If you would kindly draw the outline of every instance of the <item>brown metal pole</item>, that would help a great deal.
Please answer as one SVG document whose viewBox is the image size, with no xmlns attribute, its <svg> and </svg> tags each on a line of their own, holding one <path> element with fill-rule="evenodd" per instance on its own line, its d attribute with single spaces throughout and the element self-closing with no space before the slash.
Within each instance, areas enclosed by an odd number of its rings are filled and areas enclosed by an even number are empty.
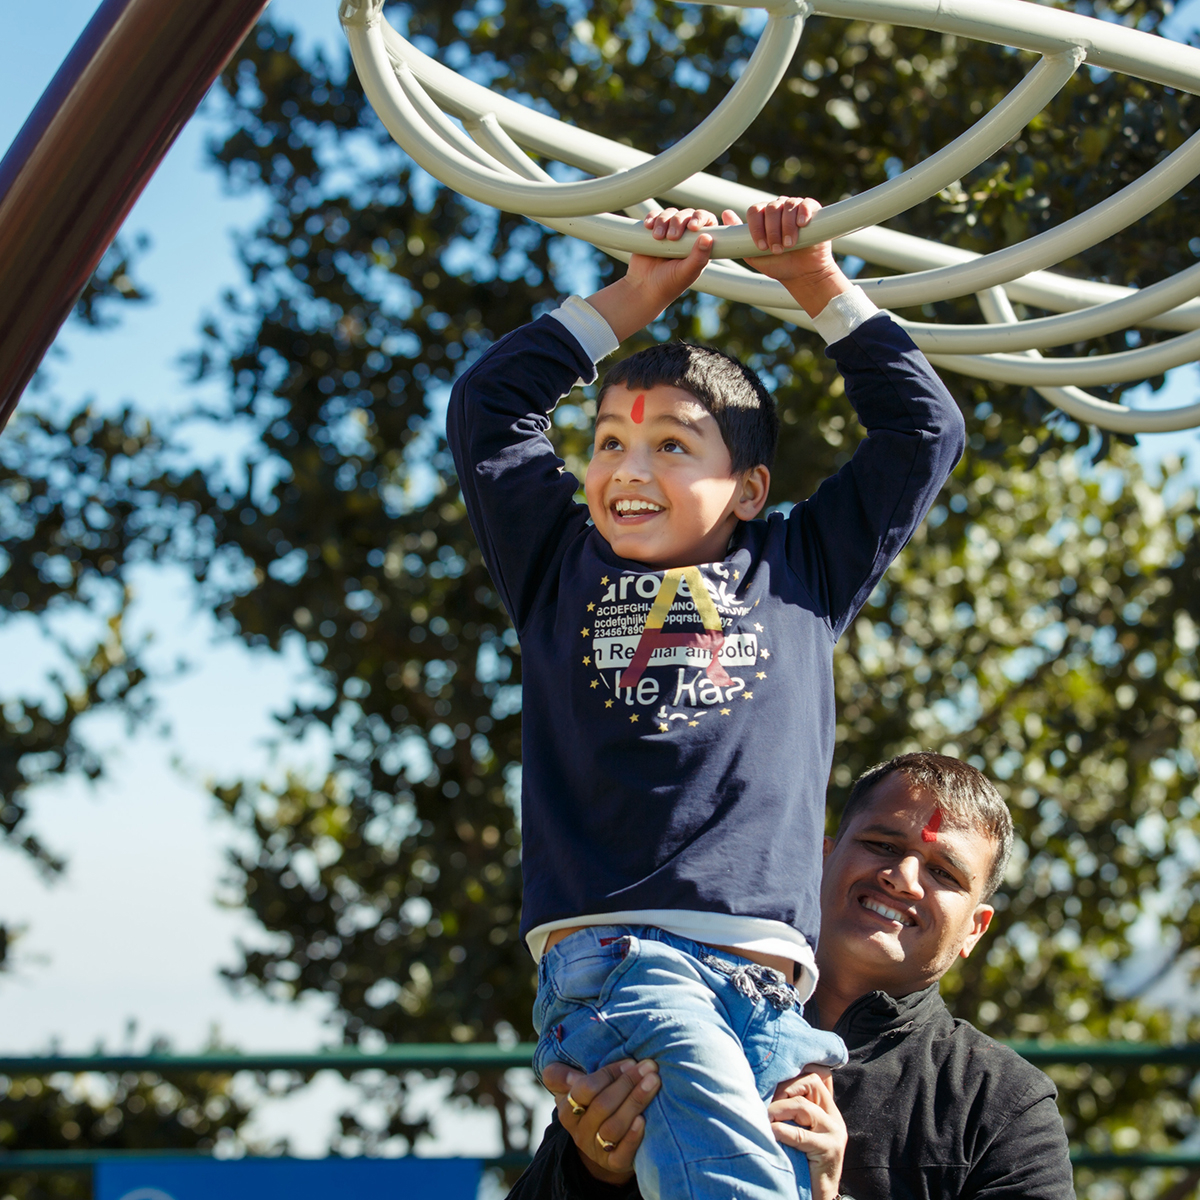
<svg viewBox="0 0 1200 1200">
<path fill-rule="evenodd" d="M 0 164 L 0 430 L 4 426 L 28 382 L 138 196 L 178 134 L 266 6 L 267 0 L 104 0 Z"/>
</svg>

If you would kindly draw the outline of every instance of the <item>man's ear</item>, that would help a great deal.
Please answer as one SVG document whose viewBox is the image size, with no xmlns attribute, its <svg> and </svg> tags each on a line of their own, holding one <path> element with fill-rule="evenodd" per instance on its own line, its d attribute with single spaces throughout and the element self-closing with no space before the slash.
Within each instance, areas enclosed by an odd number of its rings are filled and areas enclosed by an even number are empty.
<svg viewBox="0 0 1200 1200">
<path fill-rule="evenodd" d="M 823 839 L 823 858 L 827 858 L 831 852 L 835 843 L 835 839 L 827 835 Z"/>
<path fill-rule="evenodd" d="M 994 907 L 987 904 L 980 904 L 975 910 L 972 919 L 972 927 L 959 953 L 961 957 L 967 958 L 987 930 L 995 913 Z"/>
<path fill-rule="evenodd" d="M 765 465 L 760 464 L 745 472 L 734 510 L 737 517 L 742 520 L 751 520 L 758 516 L 766 502 L 770 484 L 770 471 Z"/>
</svg>

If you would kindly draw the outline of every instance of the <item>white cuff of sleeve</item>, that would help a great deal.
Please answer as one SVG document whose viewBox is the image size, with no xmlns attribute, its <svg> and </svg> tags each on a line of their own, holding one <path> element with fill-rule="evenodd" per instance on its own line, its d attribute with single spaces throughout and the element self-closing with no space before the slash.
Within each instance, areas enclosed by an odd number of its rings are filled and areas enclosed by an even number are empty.
<svg viewBox="0 0 1200 1200">
<path fill-rule="evenodd" d="M 579 296 L 572 295 L 559 307 L 548 314 L 558 321 L 574 336 L 593 363 L 598 363 L 618 348 L 619 342 L 608 323 L 599 312 Z"/>
<path fill-rule="evenodd" d="M 860 287 L 856 285 L 849 291 L 835 296 L 817 316 L 811 319 L 815 328 L 829 346 L 849 335 L 863 323 L 880 311 Z"/>
</svg>

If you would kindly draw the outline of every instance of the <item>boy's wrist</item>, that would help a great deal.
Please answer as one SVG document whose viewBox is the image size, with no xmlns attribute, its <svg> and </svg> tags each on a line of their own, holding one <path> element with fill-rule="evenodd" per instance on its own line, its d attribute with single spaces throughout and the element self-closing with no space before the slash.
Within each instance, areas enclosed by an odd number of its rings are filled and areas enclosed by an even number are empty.
<svg viewBox="0 0 1200 1200">
<path fill-rule="evenodd" d="M 849 292 L 855 285 L 834 262 L 817 273 L 784 281 L 787 291 L 801 306 L 810 317 L 816 318 L 836 296 Z"/>
<path fill-rule="evenodd" d="M 834 297 L 819 314 L 812 318 L 814 328 L 829 346 L 852 334 L 858 327 L 880 311 L 859 285 L 854 285 L 848 291 Z"/>
<path fill-rule="evenodd" d="M 585 299 L 606 320 L 618 341 L 622 342 L 654 320 L 671 302 L 673 298 L 647 294 L 646 290 L 625 276 Z"/>
</svg>

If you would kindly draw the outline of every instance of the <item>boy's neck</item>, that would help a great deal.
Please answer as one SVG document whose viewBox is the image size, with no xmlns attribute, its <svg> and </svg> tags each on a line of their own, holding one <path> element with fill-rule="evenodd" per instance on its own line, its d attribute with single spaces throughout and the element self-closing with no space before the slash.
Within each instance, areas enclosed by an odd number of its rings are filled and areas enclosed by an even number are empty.
<svg viewBox="0 0 1200 1200">
<path fill-rule="evenodd" d="M 692 555 L 683 556 L 687 561 L 674 561 L 667 563 L 653 563 L 631 558 L 624 561 L 634 562 L 648 571 L 663 571 L 698 566 L 710 563 L 723 561 L 734 550 L 734 546 L 740 527 L 743 523 L 740 519 L 735 522 L 734 527 L 725 544 L 723 552 L 717 556 L 710 555 L 697 557 Z"/>
</svg>

